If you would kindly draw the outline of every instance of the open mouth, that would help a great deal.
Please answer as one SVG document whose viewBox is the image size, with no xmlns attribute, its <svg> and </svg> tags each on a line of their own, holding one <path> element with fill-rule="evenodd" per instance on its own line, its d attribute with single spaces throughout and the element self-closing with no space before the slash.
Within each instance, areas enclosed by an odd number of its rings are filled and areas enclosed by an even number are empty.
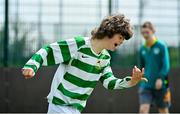
<svg viewBox="0 0 180 114">
<path fill-rule="evenodd" d="M 115 47 L 119 46 L 116 42 L 114 45 Z"/>
</svg>

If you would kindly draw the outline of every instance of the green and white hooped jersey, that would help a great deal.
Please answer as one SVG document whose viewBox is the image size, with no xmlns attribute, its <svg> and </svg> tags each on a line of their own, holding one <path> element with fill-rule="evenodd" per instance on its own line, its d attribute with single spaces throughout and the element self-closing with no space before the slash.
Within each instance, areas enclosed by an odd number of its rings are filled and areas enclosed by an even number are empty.
<svg viewBox="0 0 180 114">
<path fill-rule="evenodd" d="M 99 80 L 102 82 L 104 87 L 108 89 L 121 89 L 130 87 L 127 82 L 131 80 L 130 76 L 123 79 L 119 79 L 114 76 L 111 69 L 110 64 L 110 60 L 111 58 L 107 50 L 103 50 L 99 55 L 94 52 L 91 47 L 90 38 L 86 37 L 75 37 L 71 39 L 63 40 L 59 41 L 43 47 L 36 53 L 32 56 L 30 60 L 26 63 L 24 67 L 32 68 L 36 74 L 41 65 L 46 66 L 52 65 L 59 64 L 59 66 L 52 81 L 51 90 L 48 96 L 48 101 L 54 104 L 59 105 L 65 105 L 74 107 L 81 111 L 82 111 L 86 104 L 86 102 L 96 85 Z"/>
</svg>

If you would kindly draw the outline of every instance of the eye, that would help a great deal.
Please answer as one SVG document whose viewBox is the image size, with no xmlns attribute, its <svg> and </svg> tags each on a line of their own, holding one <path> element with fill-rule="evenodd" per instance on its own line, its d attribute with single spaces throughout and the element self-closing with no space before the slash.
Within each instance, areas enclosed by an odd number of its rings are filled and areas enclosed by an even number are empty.
<svg viewBox="0 0 180 114">
<path fill-rule="evenodd" d="M 120 37 L 119 36 L 120 40 L 124 40 L 124 37 Z"/>
</svg>

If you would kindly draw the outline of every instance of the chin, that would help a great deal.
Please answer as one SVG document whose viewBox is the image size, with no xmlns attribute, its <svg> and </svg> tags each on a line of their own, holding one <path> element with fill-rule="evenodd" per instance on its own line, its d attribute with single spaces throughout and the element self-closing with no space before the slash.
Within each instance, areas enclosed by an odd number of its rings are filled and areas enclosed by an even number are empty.
<svg viewBox="0 0 180 114">
<path fill-rule="evenodd" d="M 144 37 L 145 41 L 146 40 L 150 39 L 148 37 Z"/>
<path fill-rule="evenodd" d="M 115 51 L 116 49 L 116 47 L 108 47 L 110 48 L 105 48 L 110 51 Z"/>
<path fill-rule="evenodd" d="M 111 51 L 115 51 L 117 49 L 115 48 L 111 49 L 109 50 Z"/>
</svg>

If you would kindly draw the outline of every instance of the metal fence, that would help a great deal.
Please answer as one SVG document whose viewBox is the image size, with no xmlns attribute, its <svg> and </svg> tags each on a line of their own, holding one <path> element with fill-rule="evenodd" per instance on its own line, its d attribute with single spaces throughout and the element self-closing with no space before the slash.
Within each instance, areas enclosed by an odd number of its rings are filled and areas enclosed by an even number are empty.
<svg viewBox="0 0 180 114">
<path fill-rule="evenodd" d="M 38 72 L 35 77 L 29 80 L 25 80 L 22 75 L 20 68 L 0 68 L 1 75 L 0 78 L 0 113 L 47 113 L 48 103 L 46 97 L 50 91 L 50 87 L 53 76 L 56 69 L 55 67 L 42 67 Z M 122 90 L 116 90 L 112 91 L 108 90 L 103 87 L 102 83 L 98 82 L 97 86 L 88 100 L 86 107 L 82 113 L 137 113 L 139 108 L 138 93 L 138 88 L 136 87 L 131 88 Z M 170 84 L 169 85 L 171 90 L 172 96 L 172 104 L 170 108 L 170 113 L 180 113 L 180 107 L 179 109 L 180 103 L 180 97 L 179 84 L 180 78 L 177 74 L 179 73 L 179 68 L 175 69 L 173 68 L 170 72 L 169 80 Z M 123 68 L 121 69 L 113 69 L 114 73 L 118 78 L 122 78 L 130 73 L 132 69 L 127 69 Z M 150 112 L 157 113 L 157 108 L 153 105 Z M 8 83 L 7 81 L 8 78 Z"/>
<path fill-rule="evenodd" d="M 29 1 L 19 0 L 9 0 L 9 14 L 8 12 L 9 20 L 9 26 L 8 65 L 11 66 L 20 66 L 24 64 L 27 59 L 43 45 L 49 43 L 51 43 L 60 39 L 63 38 L 63 39 L 70 38 L 77 35 L 90 36 L 91 30 L 99 24 L 102 18 L 110 14 L 119 13 L 124 13 L 127 17 L 131 19 L 131 22 L 134 26 L 135 30 L 135 34 L 133 38 L 129 41 L 125 42 L 116 52 L 112 53 L 112 65 L 115 67 L 130 67 L 137 63 L 137 51 L 140 46 L 143 42 L 143 38 L 140 34 L 139 27 L 143 22 L 148 20 L 153 22 L 157 30 L 156 34 L 158 38 L 165 41 L 169 47 L 170 54 L 171 58 L 171 67 L 178 67 L 180 64 L 180 49 L 179 51 L 180 43 L 180 28 L 180 1 L 178 0 L 114 0 L 51 0 L 33 0 Z M 5 14 L 5 0 L 1 0 L 0 5 L 0 65 L 3 66 L 3 47 L 4 43 L 3 43 L 5 36 L 3 36 L 4 32 Z"/>
</svg>

